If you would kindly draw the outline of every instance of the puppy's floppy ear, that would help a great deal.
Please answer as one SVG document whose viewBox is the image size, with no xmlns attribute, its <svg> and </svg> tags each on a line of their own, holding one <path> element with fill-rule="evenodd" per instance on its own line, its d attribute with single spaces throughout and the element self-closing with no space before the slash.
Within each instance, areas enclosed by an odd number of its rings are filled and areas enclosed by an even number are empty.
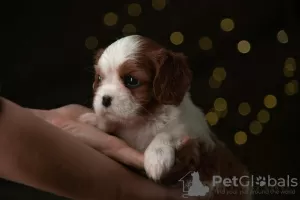
<svg viewBox="0 0 300 200">
<path fill-rule="evenodd" d="M 161 49 L 153 53 L 152 56 L 154 56 L 157 65 L 156 70 L 156 75 L 154 79 L 153 86 L 154 95 L 158 102 L 165 105 L 179 105 L 183 99 L 187 91 L 189 90 L 192 79 L 192 73 L 188 65 L 187 59 L 185 55 L 181 53 L 176 53 L 165 49 Z"/>
</svg>

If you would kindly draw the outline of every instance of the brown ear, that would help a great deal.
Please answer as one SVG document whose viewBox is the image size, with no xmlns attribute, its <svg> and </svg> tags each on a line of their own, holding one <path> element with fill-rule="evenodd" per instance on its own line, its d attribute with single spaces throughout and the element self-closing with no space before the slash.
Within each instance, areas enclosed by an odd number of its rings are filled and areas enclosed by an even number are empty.
<svg viewBox="0 0 300 200">
<path fill-rule="evenodd" d="M 186 56 L 183 54 L 173 52 L 163 49 L 155 53 L 155 57 L 157 62 L 156 75 L 154 79 L 153 87 L 154 93 L 155 98 L 157 99 L 159 103 L 167 105 L 179 105 L 183 99 L 186 93 L 189 89 L 192 79 L 192 73 L 188 65 Z"/>
</svg>

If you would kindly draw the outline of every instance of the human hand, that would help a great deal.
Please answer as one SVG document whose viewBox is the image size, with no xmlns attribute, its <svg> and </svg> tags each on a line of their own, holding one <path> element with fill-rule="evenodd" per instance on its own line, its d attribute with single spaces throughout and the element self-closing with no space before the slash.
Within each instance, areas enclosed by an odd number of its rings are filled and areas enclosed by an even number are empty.
<svg viewBox="0 0 300 200">
<path fill-rule="evenodd" d="M 30 109 L 35 115 L 60 128 L 66 132 L 77 138 L 89 146 L 99 151 L 112 158 L 125 164 L 139 169 L 143 169 L 143 162 L 144 158 L 142 153 L 138 152 L 129 146 L 123 141 L 114 136 L 108 134 L 94 127 L 87 124 L 82 123 L 77 120 L 80 115 L 91 112 L 91 110 L 85 107 L 78 105 L 68 105 L 56 109 L 48 110 L 44 110 Z"/>
</svg>

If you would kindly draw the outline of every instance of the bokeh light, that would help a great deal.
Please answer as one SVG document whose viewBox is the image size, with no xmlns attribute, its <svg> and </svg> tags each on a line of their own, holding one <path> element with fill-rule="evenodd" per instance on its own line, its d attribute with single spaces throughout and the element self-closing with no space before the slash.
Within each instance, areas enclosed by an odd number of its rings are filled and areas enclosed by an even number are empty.
<svg viewBox="0 0 300 200">
<path fill-rule="evenodd" d="M 152 6 L 154 9 L 159 11 L 164 9 L 166 5 L 166 0 L 152 0 Z"/>
<path fill-rule="evenodd" d="M 233 30 L 235 26 L 233 20 L 229 18 L 226 18 L 222 20 L 220 24 L 221 29 L 226 32 L 232 31 Z"/>
<path fill-rule="evenodd" d="M 184 39 L 184 37 L 182 33 L 180 32 L 173 32 L 170 36 L 170 41 L 175 45 L 179 45 L 183 43 Z"/>
<path fill-rule="evenodd" d="M 256 121 L 252 121 L 249 126 L 249 129 L 251 133 L 256 135 L 261 133 L 263 128 L 261 123 L 260 122 L 255 120 Z"/>
<path fill-rule="evenodd" d="M 295 76 L 294 75 L 294 71 L 293 71 L 289 69 L 287 69 L 289 68 L 285 66 L 283 69 L 284 76 L 288 78 Z"/>
<path fill-rule="evenodd" d="M 257 115 L 257 120 L 261 123 L 267 123 L 270 119 L 270 115 L 268 111 L 264 109 L 262 109 L 262 111 L 261 109 Z"/>
<path fill-rule="evenodd" d="M 206 119 L 208 123 L 212 126 L 217 124 L 219 119 L 217 114 L 214 112 L 211 111 L 206 114 Z"/>
<path fill-rule="evenodd" d="M 135 3 L 133 3 L 129 5 L 128 8 L 128 14 L 131 16 L 136 17 L 140 15 L 142 11 L 142 9 L 140 5 L 141 4 Z"/>
<path fill-rule="evenodd" d="M 217 111 L 214 107 L 210 109 L 209 112 L 212 112 L 217 114 L 219 121 L 221 118 L 225 118 L 228 113 L 228 109 L 226 109 L 222 111 Z"/>
<path fill-rule="evenodd" d="M 239 145 L 242 145 L 246 143 L 247 141 L 247 134 L 245 132 L 241 131 L 240 131 L 236 133 L 235 132 L 234 139 L 235 143 Z"/>
<path fill-rule="evenodd" d="M 85 42 L 85 45 L 87 49 L 92 50 L 96 48 L 97 48 L 98 44 L 98 39 L 95 37 L 93 36 L 91 36 L 87 38 Z"/>
<path fill-rule="evenodd" d="M 296 95 L 294 94 L 298 93 L 298 82 L 297 80 L 293 80 L 289 82 L 290 83 L 285 84 L 284 90 L 287 95 L 289 96 Z"/>
<path fill-rule="evenodd" d="M 106 14 L 105 13 L 104 20 L 104 24 L 108 26 L 112 26 L 116 24 L 118 20 L 118 18 L 117 14 L 113 13 L 114 12 L 110 12 Z"/>
<path fill-rule="evenodd" d="M 214 102 L 214 109 L 217 111 L 225 111 L 227 108 L 227 103 L 225 99 L 223 98 L 217 98 Z"/>
<path fill-rule="evenodd" d="M 270 109 L 276 107 L 277 103 L 277 98 L 273 95 L 266 95 L 264 99 L 264 103 L 265 107 Z"/>
<path fill-rule="evenodd" d="M 213 72 L 213 77 L 216 81 L 221 82 L 225 80 L 226 76 L 226 72 L 224 68 L 222 67 L 218 67 L 214 69 Z"/>
<path fill-rule="evenodd" d="M 250 43 L 246 40 L 243 40 L 239 42 L 237 46 L 239 52 L 245 54 L 249 52 L 251 48 L 251 47 Z"/>
<path fill-rule="evenodd" d="M 284 43 L 288 43 L 288 37 L 287 33 L 283 30 L 280 30 L 277 34 L 277 40 L 281 43 L 286 44 Z"/>
<path fill-rule="evenodd" d="M 294 58 L 290 57 L 286 59 L 284 65 L 283 71 L 285 76 L 288 77 L 293 77 L 294 75 L 295 70 L 296 72 L 296 60 Z"/>
<path fill-rule="evenodd" d="M 214 78 L 212 75 L 209 79 L 209 86 L 214 89 L 216 89 L 220 87 L 222 83 L 221 81 L 218 81 L 215 79 Z"/>
<path fill-rule="evenodd" d="M 208 37 L 204 36 L 206 37 L 201 37 L 199 41 L 199 45 L 202 50 L 208 50 L 212 49 L 212 40 Z"/>
<path fill-rule="evenodd" d="M 123 35 L 127 36 L 128 35 L 135 34 L 137 30 L 136 31 L 136 27 L 132 24 L 128 24 L 124 25 L 124 26 L 122 30 L 123 34 Z"/>
<path fill-rule="evenodd" d="M 251 108 L 249 104 L 250 103 L 245 102 L 241 102 L 243 103 L 240 103 L 238 107 L 238 111 L 242 116 L 246 116 L 247 115 L 251 112 Z"/>
</svg>

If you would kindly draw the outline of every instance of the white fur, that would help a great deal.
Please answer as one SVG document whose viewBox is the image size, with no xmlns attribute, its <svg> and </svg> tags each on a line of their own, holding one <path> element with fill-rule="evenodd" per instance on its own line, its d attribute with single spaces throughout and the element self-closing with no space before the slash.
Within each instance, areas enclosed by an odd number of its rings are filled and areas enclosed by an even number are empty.
<svg viewBox="0 0 300 200">
<path fill-rule="evenodd" d="M 129 145 L 138 150 L 144 152 L 145 158 L 144 167 L 148 176 L 154 180 L 159 180 L 163 174 L 170 170 L 175 161 L 175 150 L 179 147 L 184 136 L 188 136 L 191 138 L 199 138 L 205 143 L 207 148 L 210 149 L 215 145 L 211 137 L 211 132 L 202 111 L 193 104 L 189 93 L 187 93 L 182 102 L 178 107 L 170 105 L 165 105 L 150 116 L 148 120 L 144 121 L 136 117 L 136 111 L 141 107 L 124 87 L 118 75 L 118 67 L 128 59 L 134 59 L 133 54 L 138 51 L 141 43 L 138 36 L 128 36 L 117 41 L 108 47 L 103 53 L 97 65 L 104 74 L 105 78 L 96 92 L 94 102 L 94 109 L 97 116 L 90 114 L 82 115 L 81 121 L 95 125 L 104 131 L 106 130 L 105 123 L 106 120 L 118 122 L 122 126 L 115 132 L 118 136 L 126 141 Z M 103 95 L 109 95 L 113 97 L 111 106 L 107 108 L 103 107 L 101 102 Z"/>
</svg>

